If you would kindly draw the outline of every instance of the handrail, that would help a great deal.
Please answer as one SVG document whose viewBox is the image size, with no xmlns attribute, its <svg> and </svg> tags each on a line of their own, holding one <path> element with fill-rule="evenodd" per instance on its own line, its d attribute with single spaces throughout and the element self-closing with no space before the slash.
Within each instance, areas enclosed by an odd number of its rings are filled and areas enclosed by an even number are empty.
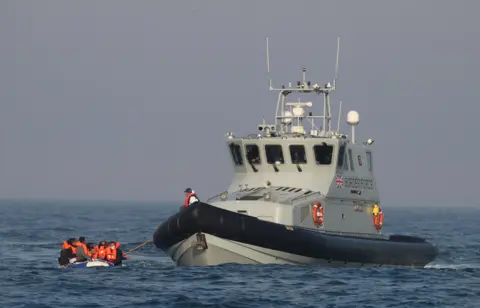
<svg viewBox="0 0 480 308">
<path fill-rule="evenodd" d="M 319 191 L 309 194 L 305 195 L 302 195 L 298 196 L 291 199 L 290 202 L 292 204 L 295 202 L 293 201 L 302 200 L 300 199 L 306 200 L 306 199 L 316 195 L 318 194 L 322 196 L 325 196 Z"/>
<path fill-rule="evenodd" d="M 227 195 L 233 195 L 239 193 L 245 192 L 245 194 L 241 197 L 246 196 L 252 194 L 259 191 L 261 189 L 266 188 L 264 187 L 258 186 L 260 187 L 256 187 L 251 190 L 238 190 L 231 193 L 230 194 L 227 190 Z M 217 198 L 221 196 L 225 191 L 222 192 L 214 196 L 207 199 L 206 203 L 208 203 L 212 200 Z"/>
<path fill-rule="evenodd" d="M 212 197 L 211 197 L 205 201 L 207 202 L 205 203 L 208 203 L 213 200 L 219 197 L 223 194 L 223 193 L 224 192 L 220 193 Z"/>
</svg>

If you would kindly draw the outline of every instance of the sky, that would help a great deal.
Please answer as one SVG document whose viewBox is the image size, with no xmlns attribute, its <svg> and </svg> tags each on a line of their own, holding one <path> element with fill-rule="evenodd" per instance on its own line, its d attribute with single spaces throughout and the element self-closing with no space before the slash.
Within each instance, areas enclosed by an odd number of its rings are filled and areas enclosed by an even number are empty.
<svg viewBox="0 0 480 308">
<path fill-rule="evenodd" d="M 308 79 L 320 84 L 333 80 L 337 38 L 341 38 L 338 90 L 332 95 L 332 110 L 336 118 L 340 99 L 344 116 L 352 108 L 360 113 L 360 122 L 356 132 L 357 141 L 374 138 L 373 164 L 382 203 L 397 206 L 412 203 L 426 205 L 446 204 L 478 206 L 479 142 L 469 137 L 479 131 L 480 97 L 480 40 L 479 1 L 380 1 L 252 1 L 185 1 L 112 1 L 30 1 L 2 0 L 0 4 L 0 198 L 27 198 L 161 201 L 168 200 L 183 202 L 185 187 L 193 187 L 203 200 L 227 189 L 233 171 L 224 136 L 228 130 L 238 134 L 255 133 L 257 124 L 275 119 L 276 93 L 269 91 L 265 63 L 265 37 L 269 36 L 272 79 L 277 86 L 298 80 L 305 65 Z M 341 129 L 350 133 L 343 117 Z M 321 103 L 317 105 L 316 113 L 322 111 Z"/>
</svg>

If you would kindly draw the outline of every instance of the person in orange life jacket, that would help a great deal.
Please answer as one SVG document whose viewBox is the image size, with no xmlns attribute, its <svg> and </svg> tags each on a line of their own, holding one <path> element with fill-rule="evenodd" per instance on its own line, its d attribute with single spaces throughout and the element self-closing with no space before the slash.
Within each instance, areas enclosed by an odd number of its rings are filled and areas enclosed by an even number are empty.
<svg viewBox="0 0 480 308">
<path fill-rule="evenodd" d="M 75 255 L 74 250 L 76 250 L 76 245 L 75 247 L 76 239 L 74 238 L 67 239 L 69 240 L 63 242 L 62 249 L 60 253 L 60 257 L 58 259 L 59 265 L 63 266 L 69 264 L 71 259 L 75 259 Z"/>
<path fill-rule="evenodd" d="M 106 251 L 105 253 L 106 247 L 106 241 L 101 241 L 96 248 L 95 252 L 93 256 L 93 259 L 100 259 L 104 260 L 106 255 Z"/>
<path fill-rule="evenodd" d="M 77 243 L 76 261 L 78 262 L 82 262 L 87 261 L 91 259 L 91 255 L 90 251 L 85 243 L 85 237 L 80 237 L 78 242 Z"/>
<path fill-rule="evenodd" d="M 106 260 L 109 262 L 114 263 L 114 265 L 118 265 L 122 264 L 122 260 L 123 260 L 127 259 L 123 256 L 123 254 L 120 248 L 120 243 L 111 241 L 108 245 L 106 251 Z"/>
<path fill-rule="evenodd" d="M 184 192 L 186 196 L 186 198 L 183 205 L 180 208 L 181 211 L 183 209 L 194 203 L 199 202 L 199 200 L 195 192 L 195 191 L 190 188 L 187 188 Z"/>
<path fill-rule="evenodd" d="M 118 242 L 116 242 L 116 258 L 114 264 L 115 266 L 120 265 L 121 265 L 123 260 L 127 260 L 127 257 L 123 255 L 123 253 L 121 249 L 120 248 L 120 243 Z"/>
<path fill-rule="evenodd" d="M 88 243 L 86 244 L 87 248 L 87 254 L 93 261 L 93 259 L 97 259 L 98 258 L 94 258 L 96 252 L 95 247 L 96 246 L 92 243 Z"/>
</svg>

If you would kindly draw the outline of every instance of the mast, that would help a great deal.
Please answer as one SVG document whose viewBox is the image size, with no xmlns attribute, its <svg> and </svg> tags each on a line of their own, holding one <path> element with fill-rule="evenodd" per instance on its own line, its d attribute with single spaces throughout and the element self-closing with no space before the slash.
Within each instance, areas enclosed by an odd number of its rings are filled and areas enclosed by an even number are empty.
<svg viewBox="0 0 480 308">
<path fill-rule="evenodd" d="M 305 134 L 302 122 L 303 119 L 310 120 L 312 127 L 310 134 L 324 136 L 331 132 L 331 122 L 332 118 L 331 114 L 330 93 L 336 90 L 336 83 L 338 76 L 339 56 L 340 38 L 337 39 L 337 48 L 335 70 L 335 76 L 332 83 L 328 82 L 323 87 L 317 84 L 312 85 L 311 81 L 306 79 L 306 68 L 302 68 L 302 80 L 296 82 L 296 86 L 292 86 L 290 81 L 287 88 L 284 84 L 281 88 L 274 88 L 272 84 L 272 79 L 270 75 L 270 64 L 269 41 L 267 36 L 266 41 L 266 51 L 267 71 L 270 91 L 278 92 L 278 95 L 275 118 L 275 128 L 277 132 L 281 134 L 290 133 L 296 133 Z M 305 116 L 303 107 L 312 107 L 312 102 L 287 102 L 287 96 L 292 93 L 323 95 L 323 115 L 319 116 L 314 116 L 311 111 Z M 320 131 L 315 125 L 315 119 L 322 119 L 322 126 Z M 287 130 L 290 126 L 290 131 Z"/>
</svg>

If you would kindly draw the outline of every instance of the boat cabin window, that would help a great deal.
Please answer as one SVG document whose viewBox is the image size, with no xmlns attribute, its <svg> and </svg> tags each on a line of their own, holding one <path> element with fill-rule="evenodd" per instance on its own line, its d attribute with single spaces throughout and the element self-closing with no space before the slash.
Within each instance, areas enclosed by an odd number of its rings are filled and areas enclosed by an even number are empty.
<svg viewBox="0 0 480 308">
<path fill-rule="evenodd" d="M 246 153 L 247 161 L 250 163 L 255 164 L 259 164 L 261 163 L 260 156 L 260 152 L 258 146 L 255 144 L 247 144 L 246 147 Z"/>
<path fill-rule="evenodd" d="M 315 145 L 314 147 L 315 159 L 317 164 L 324 165 L 330 165 L 332 162 L 333 147 L 332 145 L 328 145 L 324 143 L 323 145 Z"/>
<path fill-rule="evenodd" d="M 290 151 L 292 164 L 307 164 L 306 155 L 305 149 L 303 145 L 290 145 L 289 147 Z"/>
<path fill-rule="evenodd" d="M 348 149 L 348 153 L 350 166 L 351 171 L 354 171 L 355 170 L 353 161 L 353 157 L 352 150 L 350 149 Z"/>
<path fill-rule="evenodd" d="M 229 146 L 232 157 L 233 160 L 235 165 L 243 165 L 243 160 L 240 148 L 240 145 L 234 143 L 230 143 Z"/>
<path fill-rule="evenodd" d="M 347 170 L 349 169 L 348 165 L 348 161 L 347 154 L 345 151 L 344 156 L 343 163 L 343 167 L 346 171 Z"/>
<path fill-rule="evenodd" d="M 372 156 L 371 152 L 366 152 L 367 163 L 368 165 L 369 171 L 372 171 L 373 169 L 372 160 Z"/>
<path fill-rule="evenodd" d="M 346 160 L 345 159 L 346 154 L 345 153 L 345 145 L 341 145 L 339 148 L 338 154 L 337 167 L 345 167 Z M 347 168 L 348 170 L 348 165 Z"/>
<path fill-rule="evenodd" d="M 265 145 L 266 156 L 267 158 L 267 163 L 272 164 L 273 164 L 277 161 L 278 161 L 282 164 L 284 164 L 284 160 L 283 153 L 281 145 Z"/>
</svg>

